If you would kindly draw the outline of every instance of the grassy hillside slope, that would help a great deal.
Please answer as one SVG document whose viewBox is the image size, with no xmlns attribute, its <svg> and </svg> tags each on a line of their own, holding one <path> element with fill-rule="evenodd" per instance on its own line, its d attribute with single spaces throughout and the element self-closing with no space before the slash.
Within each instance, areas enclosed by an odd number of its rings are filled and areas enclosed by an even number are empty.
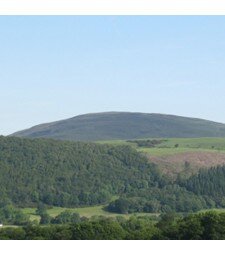
<svg viewBox="0 0 225 255">
<path fill-rule="evenodd" d="M 150 137 L 154 138 L 167 137 L 218 137 L 225 136 L 225 125 L 220 123 L 199 119 L 182 117 L 178 116 L 158 114 L 132 113 L 122 112 L 107 112 L 109 113 L 88 114 L 79 116 L 69 119 L 51 123 L 41 125 L 13 134 L 13 136 L 36 138 L 51 138 L 63 140 L 84 141 L 112 140 L 119 139 L 137 139 Z"/>
</svg>

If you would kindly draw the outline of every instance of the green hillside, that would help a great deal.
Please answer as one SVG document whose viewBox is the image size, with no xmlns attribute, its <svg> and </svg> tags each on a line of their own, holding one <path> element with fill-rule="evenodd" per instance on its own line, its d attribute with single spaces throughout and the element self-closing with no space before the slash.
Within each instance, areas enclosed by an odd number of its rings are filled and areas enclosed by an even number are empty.
<svg viewBox="0 0 225 255">
<path fill-rule="evenodd" d="M 188 180 L 180 175 L 178 179 L 172 180 L 162 173 L 159 167 L 151 162 L 146 155 L 137 151 L 133 145 L 115 145 L 91 143 L 60 141 L 48 139 L 26 139 L 11 137 L 0 137 L 0 204 L 12 204 L 18 207 L 36 207 L 40 202 L 50 206 L 73 208 L 102 205 L 107 210 L 113 213 L 119 213 L 123 214 L 140 212 L 149 213 L 172 212 L 185 212 L 196 211 L 204 209 L 224 206 L 223 196 L 225 195 L 225 190 L 221 189 L 220 193 L 212 193 L 216 196 L 203 193 L 199 195 L 198 191 L 183 184 Z M 217 177 L 218 176 L 225 176 L 224 167 L 218 169 Z M 205 187 L 202 181 L 198 189 Z M 204 178 L 211 178 L 210 174 Z M 224 179 L 221 177 L 218 181 Z"/>
<path fill-rule="evenodd" d="M 178 116 L 158 114 L 132 113 L 122 112 L 107 112 L 109 113 L 88 114 L 79 116 L 69 119 L 51 123 L 41 125 L 13 134 L 13 136 L 36 138 L 51 138 L 63 140 L 84 141 L 112 140 L 119 139 L 136 139 L 152 137 L 150 138 L 189 137 L 189 138 L 196 137 L 225 137 L 225 125 L 220 123 L 199 119 L 182 117 Z"/>
<path fill-rule="evenodd" d="M 127 185 L 135 188 L 145 185 L 153 186 L 155 180 L 158 176 L 154 166 L 148 163 L 147 159 L 139 154 L 137 151 L 128 146 L 117 146 L 101 145 L 77 142 L 76 143 L 43 139 L 35 139 L 35 140 L 16 138 L 8 138 L 0 137 L 0 198 L 8 199 L 15 204 L 19 206 L 30 206 L 42 202 L 49 205 L 68 207 L 72 206 L 95 205 L 106 203 L 111 200 L 112 196 L 123 193 Z"/>
</svg>

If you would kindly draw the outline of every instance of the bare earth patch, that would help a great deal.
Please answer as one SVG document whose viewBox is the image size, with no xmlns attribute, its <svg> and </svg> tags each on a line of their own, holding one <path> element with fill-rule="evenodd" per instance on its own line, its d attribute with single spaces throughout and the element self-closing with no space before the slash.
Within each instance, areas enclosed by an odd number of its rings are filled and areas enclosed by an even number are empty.
<svg viewBox="0 0 225 255">
<path fill-rule="evenodd" d="M 224 165 L 225 163 L 225 153 L 219 152 L 210 152 L 202 151 L 196 152 L 192 152 L 178 153 L 178 154 L 163 156 L 154 156 L 148 155 L 149 160 L 154 163 L 158 165 L 161 170 L 172 177 L 176 176 L 178 173 L 182 172 L 186 172 L 190 174 L 196 173 L 197 172 L 202 168 L 208 168 L 219 165 Z"/>
</svg>

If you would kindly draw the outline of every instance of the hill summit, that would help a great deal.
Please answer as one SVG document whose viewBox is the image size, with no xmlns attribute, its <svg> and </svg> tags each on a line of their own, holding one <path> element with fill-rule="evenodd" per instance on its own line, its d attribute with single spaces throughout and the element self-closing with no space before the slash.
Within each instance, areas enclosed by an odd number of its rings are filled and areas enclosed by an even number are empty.
<svg viewBox="0 0 225 255">
<path fill-rule="evenodd" d="M 29 129 L 12 134 L 12 136 L 35 138 L 50 138 L 62 140 L 81 141 L 91 141 L 125 139 L 163 138 L 173 138 L 182 137 L 186 138 L 203 137 L 225 137 L 225 124 L 215 122 L 201 119 L 184 117 L 172 115 L 139 113 L 121 112 L 106 112 L 104 113 L 97 113 L 81 115 L 68 119 L 36 126 Z"/>
</svg>

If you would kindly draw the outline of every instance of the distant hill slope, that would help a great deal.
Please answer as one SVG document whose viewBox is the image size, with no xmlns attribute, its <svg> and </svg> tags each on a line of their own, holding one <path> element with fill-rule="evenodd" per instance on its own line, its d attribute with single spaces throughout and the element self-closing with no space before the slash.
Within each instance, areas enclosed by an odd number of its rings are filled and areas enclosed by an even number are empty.
<svg viewBox="0 0 225 255">
<path fill-rule="evenodd" d="M 185 138 L 200 137 L 221 137 L 225 136 L 225 125 L 223 124 L 200 119 L 183 117 L 170 115 L 137 113 L 119 112 L 108 112 L 106 113 L 102 113 L 81 115 L 70 119 L 39 125 L 23 131 L 12 134 L 11 136 L 37 138 L 51 138 L 63 140 L 82 141 L 112 140 L 117 139 L 138 139 L 151 137 L 152 138 L 187 137 Z"/>
</svg>

